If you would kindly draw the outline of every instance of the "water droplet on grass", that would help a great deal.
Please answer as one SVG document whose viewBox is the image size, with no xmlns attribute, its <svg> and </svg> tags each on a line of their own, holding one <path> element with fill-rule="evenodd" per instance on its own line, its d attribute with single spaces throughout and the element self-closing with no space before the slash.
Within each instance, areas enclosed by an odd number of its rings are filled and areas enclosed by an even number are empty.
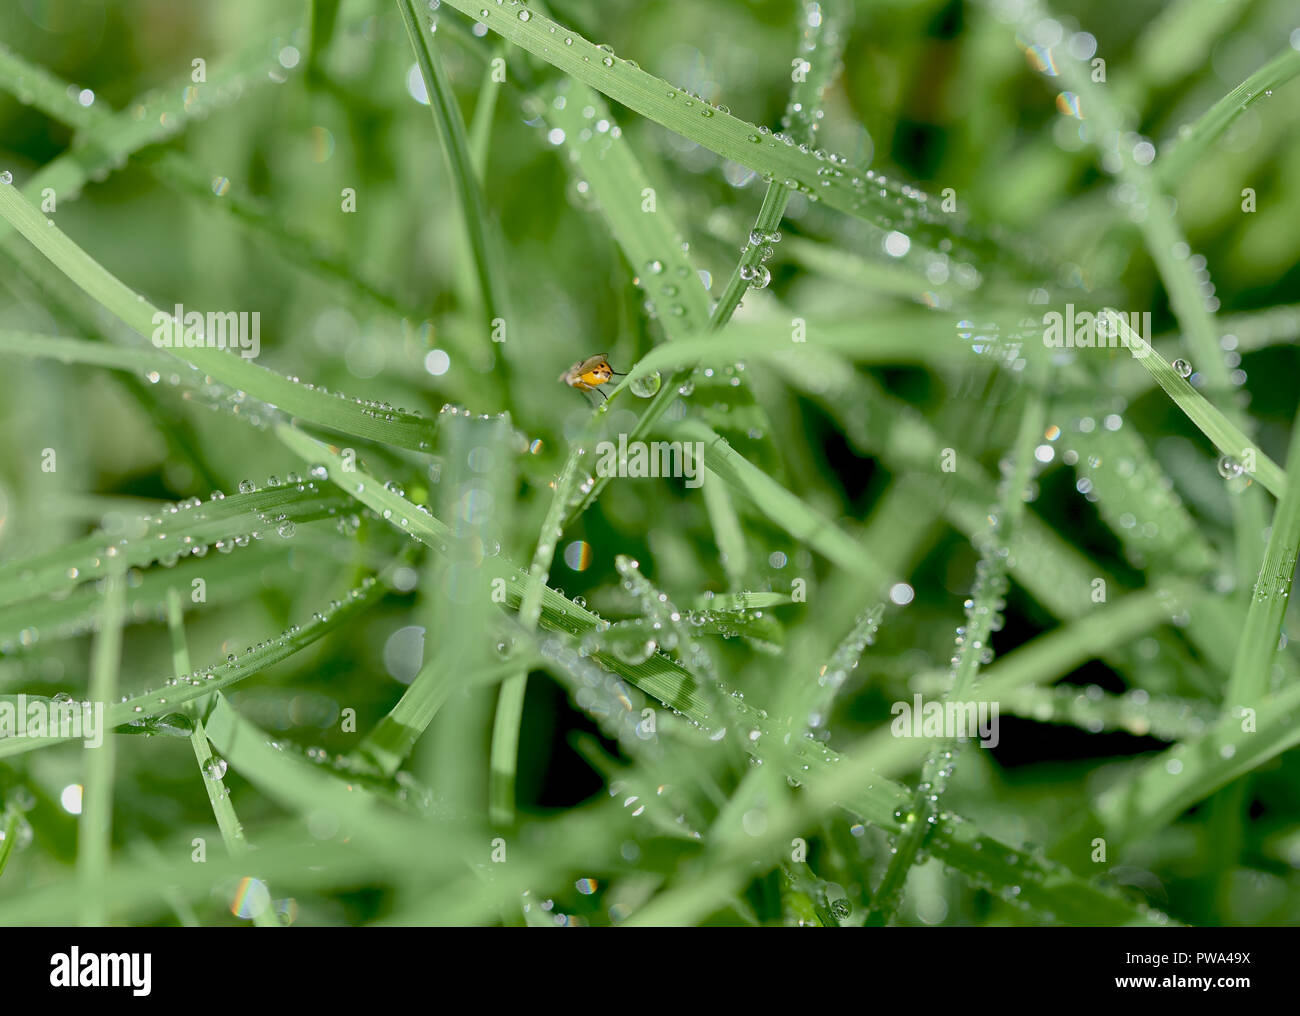
<svg viewBox="0 0 1300 1016">
<path fill-rule="evenodd" d="M 1241 475 L 1243 471 L 1242 467 L 1236 460 L 1229 456 L 1225 455 L 1218 458 L 1217 467 L 1220 476 L 1225 479 L 1231 479 Z"/>
<path fill-rule="evenodd" d="M 660 372 L 655 372 L 635 378 L 630 382 L 629 388 L 636 397 L 648 398 L 656 394 L 660 389 L 662 382 Z"/>
</svg>

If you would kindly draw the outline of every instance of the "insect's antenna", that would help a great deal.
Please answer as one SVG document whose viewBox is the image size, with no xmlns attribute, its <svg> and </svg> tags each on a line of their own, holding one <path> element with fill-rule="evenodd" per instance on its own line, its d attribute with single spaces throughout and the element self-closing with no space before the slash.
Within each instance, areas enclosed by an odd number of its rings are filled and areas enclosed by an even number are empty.
<svg viewBox="0 0 1300 1016">
<path fill-rule="evenodd" d="M 627 372 L 619 372 L 611 370 L 611 374 L 615 376 L 627 376 Z"/>
</svg>

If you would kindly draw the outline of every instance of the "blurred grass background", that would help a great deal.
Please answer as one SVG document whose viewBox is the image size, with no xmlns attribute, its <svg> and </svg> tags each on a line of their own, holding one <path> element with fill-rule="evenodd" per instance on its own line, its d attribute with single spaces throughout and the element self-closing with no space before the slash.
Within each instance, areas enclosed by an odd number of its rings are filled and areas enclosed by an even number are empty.
<svg viewBox="0 0 1300 1016">
<path fill-rule="evenodd" d="M 153 118 L 152 92 L 173 98 L 191 84 L 192 61 L 245 63 L 220 107 L 57 198 L 57 226 L 156 306 L 260 311 L 263 363 L 283 374 L 434 417 L 445 403 L 508 414 L 531 445 L 508 478 L 513 522 L 491 537 L 514 562 L 528 561 L 565 452 L 591 412 L 580 394 L 553 382 L 568 364 L 600 351 L 626 371 L 661 335 L 595 201 L 522 99 L 555 74 L 446 6 L 437 12 L 439 52 L 469 122 L 486 92 L 491 58 L 505 55 L 508 72 L 491 117 L 483 176 L 486 201 L 503 234 L 511 314 L 506 344 L 486 343 L 461 216 L 406 32 L 393 4 L 349 5 L 326 36 L 324 3 L 17 0 L 0 12 L 0 40 L 13 54 L 71 84 L 80 107 Z M 1157 336 L 1179 331 L 1157 270 L 1075 118 L 1062 115 L 995 6 L 947 1 L 852 4 L 841 74 L 825 97 L 819 145 L 935 194 L 953 187 L 964 214 L 1038 241 L 1069 280 L 1127 310 L 1150 310 Z M 9 437 L 0 448 L 0 555 L 15 562 L 169 503 L 304 468 L 282 447 L 160 377 L 9 357 L 1 379 Z M 824 732 L 838 749 L 879 728 L 916 676 L 945 669 L 980 553 L 926 487 L 906 494 L 910 474 L 864 449 L 833 410 L 764 366 L 744 371 L 764 421 L 739 428 L 735 443 L 777 481 L 872 548 L 887 547 L 914 600 L 890 613 Z M 1170 190 L 1219 319 L 1284 307 L 1256 342 L 1225 343 L 1236 402 L 1255 421 L 1260 449 L 1282 463 L 1297 402 L 1300 263 L 1300 87 L 1293 81 L 1243 113 Z M 1108 772 L 1175 739 L 1104 729 L 1076 699 L 1141 689 L 1175 701 L 1179 734 L 1214 715 L 1224 675 L 1172 626 L 1134 642 L 1131 672 L 1094 660 L 1068 672 L 1062 708 L 1048 720 L 1006 717 L 998 750 L 966 750 L 951 792 L 953 807 L 1015 846 L 1074 856 L 1057 842 Z M 1139 435 L 1215 556 L 1188 564 L 1135 557 L 1073 465 L 1056 454 L 1038 476 L 1031 510 L 1120 589 L 1140 589 L 1172 568 L 1244 603 L 1231 558 L 1234 494 L 1215 471 L 1215 451 L 1135 364 L 1119 362 L 1049 406 L 1049 420 L 1068 435 L 1114 415 Z M 1064 41 L 1105 57 L 1107 95 L 1158 148 L 1295 37 L 1294 6 L 1282 0 L 1074 3 L 1056 12 Z M 1294 750 L 1247 779 L 1229 846 L 1200 810 L 1082 872 L 1191 924 L 1295 923 L 1300 913 L 1300 819 Z M 799 5 L 788 2 L 554 2 L 553 17 L 661 77 L 754 123 L 777 125 L 788 99 Z M 382 719 L 418 670 L 429 592 L 406 577 L 345 630 L 229 690 L 231 705 L 274 738 L 324 758 L 353 752 L 358 735 L 340 730 L 340 710 L 354 708 L 362 735 Z M 209 605 L 187 605 L 186 632 L 194 659 L 218 659 L 289 627 L 401 546 L 376 515 L 358 510 L 356 526 L 323 523 L 175 567 L 182 591 L 215 563 Z M 666 481 L 614 481 L 562 539 L 549 584 L 614 620 L 640 612 L 614 567 L 622 553 L 680 604 L 735 590 L 702 497 Z M 878 229 L 793 194 L 766 290 L 748 295 L 738 322 L 800 316 L 851 326 L 928 304 L 925 285 L 895 278 Z M 764 186 L 756 174 L 616 105 L 613 115 L 718 297 L 757 212 Z M 971 450 L 994 477 L 1015 439 L 1022 379 L 962 347 L 955 328 L 945 348 L 857 369 L 918 411 L 944 442 Z M 609 777 L 591 764 L 591 742 L 624 756 L 553 678 L 536 669 L 529 680 L 519 747 L 517 808 L 538 821 L 609 798 Z M 119 737 L 112 834 L 120 858 L 213 835 L 211 806 L 181 739 Z M 809 872 L 765 871 L 701 920 L 770 923 L 790 918 L 780 878 L 808 879 L 813 900 L 849 898 L 859 916 L 888 856 L 884 836 L 825 814 Z M 76 821 L 58 799 L 82 778 L 83 753 L 63 746 L 0 762 L 0 786 L 26 800 L 35 843 L 10 860 L 0 898 L 66 877 L 76 850 Z M 0 328 L 123 342 L 120 327 L 8 231 L 0 255 Z M 494 694 L 458 695 L 417 749 L 417 770 L 441 800 L 463 781 L 485 794 Z M 41 638 L 9 608 L 0 692 L 81 693 L 91 638 Z M 54 159 L 96 157 L 11 76 L 0 99 L 0 162 L 22 182 Z M 1042 921 L 930 860 L 912 872 L 902 923 L 1002 923 Z M 831 589 L 840 568 L 737 499 L 750 565 L 742 589 L 787 593 L 793 577 Z M 300 923 L 356 924 L 413 914 L 417 890 L 379 876 L 292 894 Z M 635 911 L 638 849 L 625 870 L 539 880 L 547 912 L 599 925 Z M 761 706 L 794 674 L 747 638 L 709 641 L 723 680 Z M 171 668 L 171 643 L 160 611 L 143 609 L 127 630 L 121 684 L 129 692 Z M 361 453 L 375 475 L 399 477 L 410 499 L 437 506 L 438 466 L 376 446 Z M 1054 629 L 1054 614 L 1013 580 L 998 657 Z M 844 631 L 825 628 L 817 595 L 773 610 L 787 646 L 805 632 L 825 660 Z M 233 766 L 225 782 L 250 838 L 284 812 Z M 688 882 L 690 844 L 644 862 L 655 890 Z M 236 923 L 223 887 L 193 906 L 201 923 Z M 723 767 L 690 793 L 723 802 L 744 772 Z M 179 912 L 142 905 L 138 920 L 175 923 Z M 847 618 L 880 591 L 851 587 Z M 57 449 L 58 471 L 41 471 L 42 449 Z M 455 726 L 464 755 L 438 748 Z M 1242 213 L 1243 187 L 1254 188 L 1259 211 Z M 345 187 L 355 190 L 356 213 L 341 210 Z"/>
</svg>

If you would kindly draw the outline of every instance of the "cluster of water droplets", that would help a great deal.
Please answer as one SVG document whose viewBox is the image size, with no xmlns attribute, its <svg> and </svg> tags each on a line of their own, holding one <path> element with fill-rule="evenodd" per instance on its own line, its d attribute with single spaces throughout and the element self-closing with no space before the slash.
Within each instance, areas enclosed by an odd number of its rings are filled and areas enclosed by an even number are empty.
<svg viewBox="0 0 1300 1016">
<path fill-rule="evenodd" d="M 632 751 L 641 752 L 651 749 L 651 757 L 658 757 L 657 727 L 645 721 L 642 710 L 646 708 L 646 698 L 638 689 L 602 667 L 568 641 L 557 636 L 546 636 L 539 641 L 538 650 L 542 657 L 551 661 L 575 680 L 570 690 L 574 703 L 596 721 L 604 734 Z"/>
<path fill-rule="evenodd" d="M 810 141 L 815 137 L 824 115 L 822 102 L 827 84 L 835 78 L 839 67 L 821 67 L 823 60 L 834 60 L 837 64 L 840 50 L 840 33 L 836 17 L 826 17 L 820 4 L 806 0 L 801 5 L 800 27 L 801 35 L 796 58 L 802 65 L 806 81 L 814 82 L 814 89 L 802 88 L 793 90 L 782 118 L 782 129 L 801 140 Z"/>
<path fill-rule="evenodd" d="M 283 658 L 315 640 L 336 623 L 342 612 L 359 605 L 373 593 L 377 583 L 375 576 L 367 576 L 341 598 L 333 600 L 303 625 L 291 625 L 275 636 L 248 646 L 243 653 L 228 652 L 224 662 L 193 671 L 186 675 L 167 677 L 158 687 L 120 698 L 118 704 L 135 717 L 127 723 L 137 733 L 188 736 L 194 725 L 186 715 L 160 708 L 169 705 L 176 706 L 203 696 Z"/>
<path fill-rule="evenodd" d="M 972 538 L 979 555 L 971 596 L 963 603 L 964 623 L 956 629 L 953 654 L 949 662 L 944 698 L 962 701 L 973 688 L 979 667 L 991 663 L 993 658 L 990 635 L 1002 629 L 1008 588 L 1007 569 L 1013 564 L 999 507 L 995 505 L 987 517 L 987 526 Z M 928 754 L 923 764 L 915 796 L 910 806 L 900 807 L 894 815 L 905 831 L 898 843 L 925 844 L 942 816 L 937 805 L 954 771 L 956 753 L 967 738 L 958 738 L 954 741 L 942 742 Z M 1007 504 L 1013 469 L 1004 469 L 999 491 L 999 504 Z M 931 829 L 925 830 L 912 827 L 915 822 L 924 822 Z M 917 861 L 924 859 L 918 851 Z"/>
<path fill-rule="evenodd" d="M 1016 713 L 1044 723 L 1070 724 L 1092 733 L 1121 730 L 1137 736 L 1150 736 L 1169 742 L 1202 736 L 1218 717 L 1216 710 L 1199 701 L 1153 696 L 1144 689 L 1131 689 L 1120 695 L 1108 695 L 1097 685 L 1080 686 L 1063 684 L 1049 688 L 1025 687 L 1004 698 L 1003 705 Z"/>
<path fill-rule="evenodd" d="M 1041 321 L 1027 316 L 1018 321 L 1015 326 L 1004 331 L 997 322 L 978 322 L 968 319 L 958 320 L 955 326 L 958 338 L 975 354 L 993 361 L 995 365 L 1010 371 L 1019 372 L 1024 370 L 1028 362 L 1022 354 L 1026 343 L 1041 340 L 1043 325 Z M 1047 292 L 1040 289 L 1031 293 L 1031 301 L 1047 302 Z M 935 297 L 940 304 L 945 301 Z"/>
<path fill-rule="evenodd" d="M 682 662 L 691 673 L 710 685 L 716 682 L 715 665 L 696 629 L 702 624 L 697 617 L 684 615 L 663 591 L 657 589 L 640 571 L 638 563 L 625 555 L 617 555 L 614 565 L 620 576 L 623 590 L 632 596 L 639 605 L 643 624 L 648 624 L 650 634 L 641 644 L 641 649 L 651 654 L 659 648 L 677 652 Z"/>
<path fill-rule="evenodd" d="M 998 252 L 1020 258 L 1037 272 L 1044 264 L 1043 258 L 1024 238 L 1007 235 L 994 229 L 985 236 L 970 228 L 961 216 L 947 212 L 923 190 L 893 181 L 871 170 L 859 168 L 843 156 L 795 138 L 793 131 L 811 140 L 819 119 L 820 103 L 799 99 L 792 102 L 783 120 L 783 131 L 772 132 L 768 127 L 750 127 L 746 137 L 751 144 L 795 149 L 814 160 L 817 166 L 804 159 L 790 167 L 797 175 L 761 174 L 766 183 L 775 180 L 815 201 L 831 191 L 838 193 L 836 203 L 884 229 L 913 231 L 933 247 L 946 240 L 950 251 L 954 237 L 978 247 L 992 257 Z M 729 108 L 679 87 L 668 87 L 666 97 L 704 119 L 730 115 Z M 819 48 L 833 48 L 833 30 L 829 24 L 819 41 L 813 41 L 822 13 L 813 4 L 805 8 L 803 53 L 799 59 L 808 59 Z M 611 46 L 595 46 L 596 59 L 606 67 L 638 70 L 634 62 L 617 58 Z M 553 145 L 573 140 L 563 129 L 553 128 L 547 136 Z M 617 134 L 612 126 L 606 135 L 581 129 L 579 141 Z M 486 5 L 479 12 L 483 22 L 497 15 Z M 578 41 L 571 35 L 562 35 L 563 46 L 571 49 Z M 520 5 L 516 16 L 531 13 Z M 554 25 L 548 25 L 552 35 L 561 36 Z M 963 251 L 963 262 L 976 259 Z M 576 162 L 580 157 L 574 149 L 570 157 Z M 818 81 L 829 80 L 830 75 L 818 75 Z M 593 58 L 584 52 L 584 63 Z"/>
<path fill-rule="evenodd" d="M 0 852 L 10 850 L 15 852 L 25 850 L 33 842 L 34 836 L 33 829 L 26 815 L 36 807 L 37 799 L 29 788 L 21 784 L 8 787 L 0 801 Z M 5 842 L 12 835 L 12 843 Z"/>
<path fill-rule="evenodd" d="M 1204 543 L 1195 539 L 1194 525 L 1168 474 L 1146 448 L 1139 436 L 1124 428 L 1123 413 L 1128 406 L 1121 396 L 1103 397 L 1093 409 L 1046 428 L 1045 441 L 1034 452 L 1039 462 L 1052 462 L 1060 445 L 1060 461 L 1077 469 L 1076 490 L 1087 500 L 1094 503 L 1121 539 L 1127 559 L 1142 569 L 1153 559 L 1168 562 L 1177 558 L 1179 568 L 1193 573 L 1213 567 L 1213 556 L 1203 553 Z"/>
<path fill-rule="evenodd" d="M 781 240 L 781 233 L 775 230 L 769 231 L 754 229 L 748 235 L 746 244 L 741 250 L 741 260 L 739 270 L 740 278 L 746 282 L 751 289 L 764 289 L 769 283 L 772 276 L 765 262 L 774 257 L 775 249 L 774 245 Z"/>
<path fill-rule="evenodd" d="M 259 429 L 269 430 L 273 425 L 291 423 L 291 416 L 278 406 L 218 380 L 191 364 L 177 363 L 163 371 L 151 366 L 141 371 L 141 379 L 151 385 L 163 384 L 180 389 L 186 401 L 235 417 Z M 359 398 L 325 386 L 303 381 L 295 375 L 281 375 L 281 380 L 315 396 L 326 396 L 356 410 L 364 418 L 394 425 L 409 433 L 413 443 L 423 452 L 432 448 L 433 429 L 419 410 L 394 406 L 383 400 Z M 141 294 L 137 300 L 145 302 Z"/>
<path fill-rule="evenodd" d="M 990 634 L 1000 631 L 1004 625 L 1005 596 L 1009 586 L 1006 571 L 1014 562 L 1007 544 L 999 538 L 993 525 L 981 538 L 977 538 L 977 549 L 981 550 L 982 556 L 976 564 L 976 576 L 971 596 L 964 601 L 965 623 L 957 628 L 954 641 L 954 653 L 950 661 L 952 682 L 956 685 L 960 668 L 964 665 L 971 667 L 965 658 L 968 653 L 974 656 L 974 666 L 986 666 L 993 661 L 993 651 L 989 641 Z"/>
<path fill-rule="evenodd" d="M 1285 566 L 1279 567 L 1279 562 L 1294 562 L 1298 548 L 1294 545 L 1283 545 L 1279 557 L 1272 562 L 1266 561 L 1257 578 L 1253 592 L 1253 601 L 1260 603 L 1275 601 L 1288 601 L 1292 586 L 1293 569 Z"/>
<path fill-rule="evenodd" d="M 697 817 L 694 822 L 687 812 L 692 803 L 688 795 L 672 784 L 655 784 L 636 771 L 628 770 L 626 775 L 611 781 L 607 788 L 609 796 L 619 802 L 624 810 L 637 820 L 643 817 L 675 838 L 684 835 L 695 840 L 704 839 L 699 826 L 703 824 Z M 632 840 L 623 844 L 620 852 L 626 860 L 636 860 L 641 850 Z"/>
<path fill-rule="evenodd" d="M 16 577 L 56 596 L 65 595 L 78 584 L 93 582 L 100 593 L 109 570 L 124 565 L 127 588 L 138 588 L 144 579 L 140 567 L 156 562 L 170 569 L 187 557 L 203 557 L 212 550 L 225 554 L 271 535 L 290 540 L 296 533 L 295 518 L 332 517 L 339 514 L 344 501 L 325 498 L 317 483 L 324 466 L 313 467 L 312 480 L 303 480 L 297 473 L 289 473 L 284 481 L 272 475 L 263 490 L 280 487 L 305 497 L 287 500 L 276 509 L 254 510 L 257 521 L 253 526 L 236 525 L 237 519 L 225 514 L 210 514 L 211 507 L 227 499 L 222 491 L 213 491 L 206 502 L 196 496 L 163 506 L 156 514 L 118 521 L 97 533 L 105 542 L 80 557 L 41 569 L 23 568 Z M 35 644 L 43 633 L 31 625 L 17 633 L 16 638 L 0 635 L 0 652 L 7 654 Z M 66 635 L 98 630 L 99 612 L 90 610 L 82 616 L 64 618 L 58 631 Z M 131 605 L 132 615 L 140 619 L 165 620 L 164 608 L 157 604 L 152 610 L 141 601 Z M 241 530 L 212 538 L 192 535 L 200 527 L 207 529 L 220 524 Z M 247 479 L 238 486 L 241 494 L 257 493 L 260 489 Z"/>
<path fill-rule="evenodd" d="M 686 258 L 690 247 L 689 242 L 682 240 L 680 244 L 681 257 L 668 253 L 647 260 L 633 279 L 634 284 L 639 285 L 647 296 L 642 307 L 653 321 L 664 317 L 685 331 L 693 326 L 702 327 L 704 323 L 699 303 L 686 298 L 687 291 L 697 286 Z"/>
<path fill-rule="evenodd" d="M 829 737 L 828 723 L 834 699 L 847 679 L 858 667 L 863 653 L 867 647 L 873 645 L 885 607 L 881 604 L 858 615 L 849 633 L 838 645 L 827 662 L 818 673 L 810 707 L 806 717 L 807 732 L 819 741 L 826 741 Z"/>
</svg>

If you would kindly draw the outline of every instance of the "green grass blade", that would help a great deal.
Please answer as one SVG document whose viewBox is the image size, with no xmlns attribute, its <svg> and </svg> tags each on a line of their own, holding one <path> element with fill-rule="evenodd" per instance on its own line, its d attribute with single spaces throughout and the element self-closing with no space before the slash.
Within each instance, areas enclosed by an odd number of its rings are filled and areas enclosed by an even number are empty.
<svg viewBox="0 0 1300 1016">
<path fill-rule="evenodd" d="M 1127 123 L 1105 88 L 1093 81 L 1087 64 L 1070 56 L 1062 59 L 1059 70 L 1061 81 L 1081 96 L 1086 116 L 1093 122 L 1087 135 L 1103 164 L 1113 169 L 1121 182 L 1131 188 L 1137 204 L 1151 209 L 1137 219 L 1148 252 L 1168 295 L 1170 306 L 1212 395 L 1227 397 L 1234 391 L 1212 315 L 1190 263 L 1180 252 L 1187 249 L 1186 238 L 1160 187 L 1156 173 L 1136 160 L 1132 145 L 1121 144 L 1118 151 L 1111 151 L 1111 138 L 1123 137 Z M 1253 493 L 1233 500 L 1237 545 L 1237 575 L 1243 587 L 1258 568 L 1257 533 L 1263 529 L 1263 506 Z M 1030 32 L 1044 10 L 1035 2 L 1028 3 L 1016 13 L 1023 29 Z M 1244 414 L 1231 412 L 1232 422 L 1244 431 L 1250 425 Z"/>
<path fill-rule="evenodd" d="M 326 463 L 332 481 L 389 520 L 389 524 L 443 554 L 453 536 L 446 524 L 360 470 L 345 472 L 342 461 L 330 448 L 294 428 L 283 426 L 277 432 L 282 442 L 308 461 Z M 604 652 L 593 654 L 592 658 L 673 708 L 707 717 L 707 710 L 688 671 L 659 653 L 636 665 Z M 608 622 L 548 586 L 542 586 L 540 627 L 569 635 L 583 635 L 597 631 Z M 493 577 L 502 578 L 506 584 L 506 607 L 518 610 L 532 581 L 503 557 L 485 558 L 482 567 Z"/>
<path fill-rule="evenodd" d="M 426 14 L 423 18 L 414 0 L 396 0 L 416 56 L 451 176 L 456 187 L 478 279 L 485 318 L 484 339 L 489 342 L 494 319 L 510 321 L 503 263 L 495 225 L 490 217 L 475 167 L 464 122 L 446 71 L 443 65 Z"/>
<path fill-rule="evenodd" d="M 1182 131 L 1172 149 L 1162 154 L 1157 169 L 1159 182 L 1166 188 L 1172 187 L 1227 130 L 1243 113 L 1300 74 L 1300 51 L 1289 45 L 1270 61 L 1251 74 L 1216 103 L 1191 125 Z"/>
<path fill-rule="evenodd" d="M 202 703 L 193 702 L 188 710 L 195 726 L 190 734 L 190 742 L 205 789 L 227 851 L 233 855 L 247 853 L 248 845 L 242 825 L 239 821 L 224 782 L 225 762 L 213 754 L 204 728 L 202 713 L 207 710 Z M 172 637 L 174 674 L 179 679 L 187 679 L 192 670 L 183 626 L 181 597 L 174 587 L 168 590 L 167 607 L 168 627 Z M 254 923 L 260 927 L 280 927 L 279 923 L 270 907 L 260 907 L 253 915 Z"/>
<path fill-rule="evenodd" d="M 129 697 L 124 701 L 109 703 L 105 711 L 106 723 L 110 728 L 125 728 L 133 724 L 138 732 L 152 732 L 150 722 L 179 711 L 189 703 L 204 700 L 213 693 L 256 674 L 288 658 L 344 625 L 377 599 L 382 592 L 381 584 L 371 576 L 338 600 L 322 606 L 311 619 L 289 628 L 243 653 L 232 653 L 189 675 L 186 680 L 169 686 L 170 677 L 164 679 L 160 685 Z M 0 737 L 0 758 L 61 744 L 70 738 L 21 736 Z"/>
<path fill-rule="evenodd" d="M 1281 469 L 1223 413 L 1198 392 L 1174 367 L 1160 356 L 1133 331 L 1120 315 L 1108 310 L 1107 315 L 1124 341 L 1134 353 L 1134 357 L 1145 367 L 1160 386 L 1189 418 L 1223 454 L 1230 457 L 1239 465 L 1255 460 L 1256 468 L 1245 470 L 1258 479 L 1263 486 L 1280 499 L 1286 490 L 1287 478 Z"/>
<path fill-rule="evenodd" d="M 293 381 L 245 358 L 220 349 L 195 346 L 176 349 L 175 354 L 223 382 L 282 410 L 336 431 L 411 449 L 430 448 L 434 431 L 433 423 L 410 413 L 392 409 L 378 410 L 354 401 L 334 397 L 312 386 Z M 108 272 L 53 224 L 13 186 L 0 186 L 0 214 L 69 278 L 141 336 L 152 341 L 161 313 Z"/>
<path fill-rule="evenodd" d="M 797 540 L 808 545 L 839 566 L 859 572 L 866 585 L 883 592 L 893 580 L 866 551 L 863 546 L 831 520 L 805 503 L 739 454 L 711 429 L 696 421 L 686 421 L 672 428 L 673 434 L 683 440 L 703 442 L 706 465 L 711 475 L 704 482 L 716 477 L 751 500 L 757 509 Z"/>
<path fill-rule="evenodd" d="M 102 744 L 86 748 L 86 764 L 78 839 L 77 880 L 85 893 L 87 902 L 81 911 L 80 922 L 82 926 L 104 926 L 108 920 L 108 913 L 94 903 L 90 888 L 109 879 L 111 866 L 112 816 L 116 753 L 115 739 L 102 730 Z M 90 703 L 105 704 L 113 702 L 116 697 L 121 660 L 123 607 L 126 570 L 119 565 L 108 574 L 104 590 L 100 629 L 94 641 L 88 696 Z"/>
<path fill-rule="evenodd" d="M 956 217 L 943 212 L 937 201 L 867 170 L 860 170 L 841 159 L 806 151 L 681 90 L 531 9 L 520 7 L 490 9 L 466 0 L 447 0 L 448 5 L 483 23 L 504 38 L 619 103 L 722 156 L 817 199 L 837 210 L 893 229 L 900 222 L 936 244 L 947 238 L 964 250 L 972 239 Z M 1008 262 L 1016 256 L 1007 251 Z"/>
<path fill-rule="evenodd" d="M 1137 775 L 1101 795 L 1097 811 L 1122 840 L 1175 819 L 1183 810 L 1300 741 L 1296 718 L 1300 703 L 1300 684 L 1294 683 L 1268 697 L 1271 665 L 1278 653 L 1279 639 L 1300 549 L 1300 495 L 1291 487 L 1279 500 L 1260 572 L 1246 617 L 1224 703 L 1225 711 L 1220 723 L 1204 737 L 1176 745 L 1149 762 Z M 1300 471 L 1300 441 L 1293 437 L 1287 460 L 1288 469 Z"/>
<path fill-rule="evenodd" d="M 0 839 L 0 875 L 2 877 L 16 846 L 19 826 L 20 816 L 16 809 L 7 809 L 0 813 L 0 831 L 3 835 Z"/>
<path fill-rule="evenodd" d="M 160 561 L 171 563 L 212 545 L 220 552 L 246 544 L 254 533 L 266 533 L 287 521 L 298 523 L 331 517 L 348 504 L 345 499 L 322 493 L 314 481 L 306 481 L 301 492 L 297 484 L 212 499 L 205 503 L 136 520 L 122 532 L 97 532 L 52 551 L 6 562 L 0 569 L 0 604 L 8 605 L 43 595 L 67 592 L 85 581 L 105 577 L 119 559 L 128 567 L 141 567 Z"/>
</svg>

